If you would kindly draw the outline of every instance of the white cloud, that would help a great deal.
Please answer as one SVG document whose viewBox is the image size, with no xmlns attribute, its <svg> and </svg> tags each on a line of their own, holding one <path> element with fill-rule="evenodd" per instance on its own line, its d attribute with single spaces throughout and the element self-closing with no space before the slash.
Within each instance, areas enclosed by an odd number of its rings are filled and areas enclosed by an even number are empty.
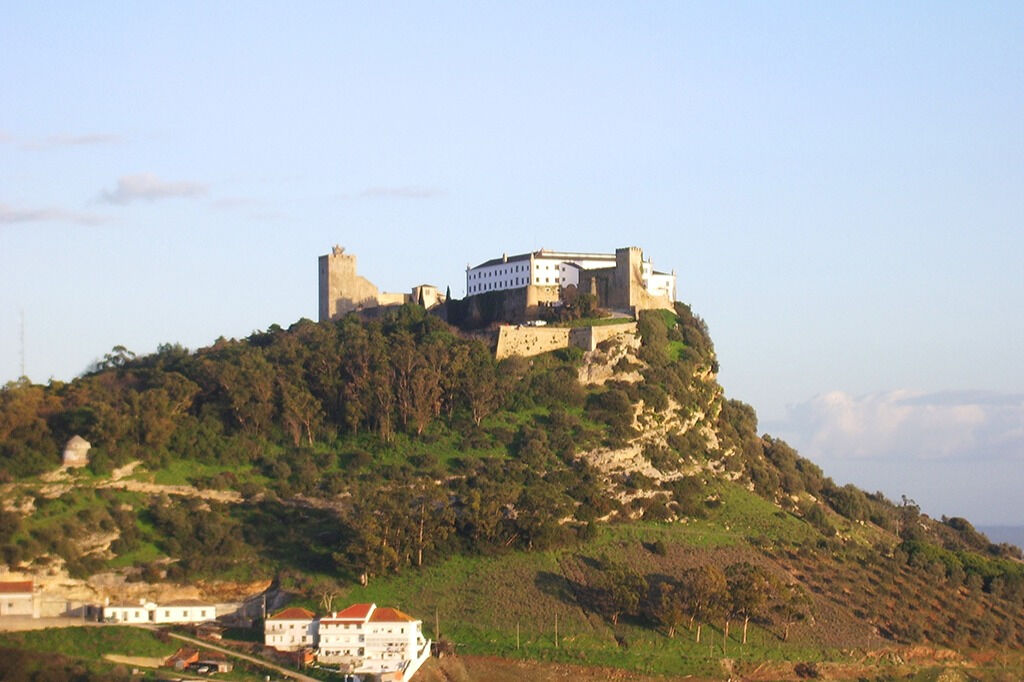
<svg viewBox="0 0 1024 682">
<path fill-rule="evenodd" d="M 96 133 L 92 134 L 68 135 L 64 134 L 51 136 L 43 139 L 23 143 L 22 148 L 30 150 L 44 150 L 62 147 L 116 143 L 123 140 L 120 135 Z"/>
<path fill-rule="evenodd" d="M 105 222 L 104 218 L 92 214 L 72 211 L 56 208 L 19 209 L 0 203 L 0 225 L 7 225 L 21 223 L 44 222 L 57 222 L 74 223 L 84 225 L 95 225 Z"/>
<path fill-rule="evenodd" d="M 790 441 L 806 455 L 818 461 L 842 459 L 878 459 L 941 460 L 1024 459 L 1024 395 L 981 391 L 960 391 L 929 393 L 901 389 L 857 397 L 838 391 L 817 396 L 808 401 L 790 407 L 784 420 L 766 426 L 768 430 Z"/>
<path fill-rule="evenodd" d="M 149 172 L 121 177 L 118 181 L 116 190 L 110 191 L 104 190 L 99 197 L 102 202 L 122 205 L 137 200 L 153 201 L 158 199 L 203 196 L 207 191 L 207 187 L 199 183 L 186 181 L 168 181 L 162 180 Z"/>
<path fill-rule="evenodd" d="M 395 187 L 372 187 L 364 190 L 355 195 L 356 198 L 387 198 L 410 199 L 428 199 L 443 196 L 445 193 L 441 190 L 434 188 L 418 186 L 397 186 Z M 351 195 L 346 195 L 347 199 Z"/>
</svg>

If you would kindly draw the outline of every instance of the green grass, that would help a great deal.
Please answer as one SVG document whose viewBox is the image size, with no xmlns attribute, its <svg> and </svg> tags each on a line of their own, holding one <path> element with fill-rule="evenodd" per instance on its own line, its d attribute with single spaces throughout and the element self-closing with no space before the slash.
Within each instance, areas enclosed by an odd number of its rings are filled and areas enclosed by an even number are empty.
<svg viewBox="0 0 1024 682">
<path fill-rule="evenodd" d="M 749 538 L 771 538 L 774 543 L 793 544 L 812 544 L 821 538 L 820 534 L 807 523 L 786 512 L 767 500 L 735 484 L 715 483 L 713 489 L 719 494 L 722 504 L 710 514 L 715 527 L 726 527 Z"/>
<path fill-rule="evenodd" d="M 66 656 L 94 661 L 102 660 L 104 654 L 115 654 L 150 657 L 168 657 L 179 648 L 173 641 L 161 642 L 153 631 L 125 626 L 92 626 L 87 627 L 54 628 L 12 633 L 0 633 L 0 646 L 40 652 L 58 652 Z"/>
<path fill-rule="evenodd" d="M 583 328 L 581 327 L 602 326 L 633 324 L 636 321 L 631 318 L 614 317 L 608 317 L 604 318 L 588 318 L 555 323 L 549 325 L 554 327 Z"/>
<path fill-rule="evenodd" d="M 133 474 L 133 478 L 139 477 L 145 479 L 151 476 L 154 483 L 161 485 L 193 485 L 192 480 L 197 478 L 212 476 L 225 472 L 230 472 L 240 479 L 246 478 L 252 471 L 252 467 L 247 465 L 242 466 L 238 465 L 224 466 L 180 459 L 171 461 L 164 467 L 150 474 L 140 472 L 137 476 Z"/>
<path fill-rule="evenodd" d="M 818 661 L 841 656 L 805 641 L 783 644 L 777 631 L 751 624 L 748 645 L 740 646 L 741 624 L 734 623 L 724 655 L 721 623 L 706 627 L 704 641 L 698 645 L 684 627 L 674 639 L 647 623 L 623 618 L 618 625 L 580 607 L 576 597 L 588 561 L 602 556 L 628 563 L 645 576 L 676 572 L 694 552 L 733 561 L 736 557 L 761 555 L 747 540 L 764 532 L 791 542 L 817 534 L 804 523 L 740 487 L 721 484 L 722 506 L 712 512 L 713 518 L 682 523 L 645 522 L 599 526 L 596 537 L 582 545 L 540 552 L 513 552 L 497 557 L 454 556 L 439 564 L 372 581 L 368 587 L 352 587 L 336 601 L 336 609 L 358 601 L 398 607 L 423 621 L 426 635 L 436 637 L 434 622 L 436 612 L 442 634 L 456 642 L 462 653 L 617 667 L 656 674 L 721 675 L 720 659 L 726 656 L 740 662 L 775 661 Z M 656 556 L 646 548 L 659 539 L 670 548 L 666 557 Z M 559 632 L 556 648 L 554 626 L 557 616 Z M 516 649 L 516 625 L 521 639 Z"/>
</svg>

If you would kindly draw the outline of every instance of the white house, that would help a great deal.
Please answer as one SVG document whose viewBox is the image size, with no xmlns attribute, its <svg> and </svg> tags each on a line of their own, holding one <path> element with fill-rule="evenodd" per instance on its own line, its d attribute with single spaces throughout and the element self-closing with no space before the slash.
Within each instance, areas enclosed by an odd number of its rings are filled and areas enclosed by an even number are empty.
<svg viewBox="0 0 1024 682">
<path fill-rule="evenodd" d="M 193 623 L 211 621 L 216 619 L 216 606 L 196 600 L 181 600 L 158 605 L 154 604 L 153 614 L 153 623 Z"/>
<path fill-rule="evenodd" d="M 422 636 L 422 622 L 397 609 L 385 607 L 379 608 L 371 602 L 353 605 L 318 619 L 308 609 L 288 608 L 265 620 L 265 645 L 281 650 L 297 650 L 314 646 L 317 663 L 335 666 L 347 673 L 360 674 L 394 673 L 407 681 L 430 655 L 430 642 Z"/>
<path fill-rule="evenodd" d="M 530 286 L 555 287 L 559 291 L 571 285 L 579 286 L 579 271 L 612 268 L 616 266 L 616 254 L 550 251 L 542 248 L 538 251 L 492 259 L 466 269 L 466 295 L 471 296 L 493 291 L 523 288 Z M 651 260 L 641 260 L 641 277 L 648 292 L 654 296 L 663 296 L 675 301 L 676 285 L 675 273 L 654 272 Z"/>
<path fill-rule="evenodd" d="M 318 621 L 314 613 L 302 608 L 292 607 L 283 610 L 265 619 L 265 645 L 283 651 L 294 651 L 306 648 L 315 648 L 318 641 Z"/>
<path fill-rule="evenodd" d="M 430 642 L 422 635 L 422 622 L 397 609 L 370 604 L 354 604 L 342 611 L 333 613 L 320 620 L 317 662 L 336 665 L 351 673 L 374 673 L 401 672 L 403 679 L 409 679 L 430 654 Z"/>
<path fill-rule="evenodd" d="M 26 581 L 0 581 L 0 616 L 23 616 L 39 618 L 39 604 L 35 596 L 33 580 Z"/>
<path fill-rule="evenodd" d="M 385 672 L 401 669 L 408 680 L 430 654 L 430 642 L 424 639 L 422 632 L 422 622 L 397 609 L 385 607 L 381 608 L 374 607 L 367 623 L 364 627 L 366 631 L 365 655 L 361 666 L 357 667 L 356 672 Z"/>
<path fill-rule="evenodd" d="M 216 620 L 216 606 L 195 600 L 184 600 L 161 604 L 143 601 L 135 604 L 108 604 L 103 607 L 102 617 L 105 622 L 124 623 L 128 624 L 139 623 L 198 623 Z"/>
</svg>

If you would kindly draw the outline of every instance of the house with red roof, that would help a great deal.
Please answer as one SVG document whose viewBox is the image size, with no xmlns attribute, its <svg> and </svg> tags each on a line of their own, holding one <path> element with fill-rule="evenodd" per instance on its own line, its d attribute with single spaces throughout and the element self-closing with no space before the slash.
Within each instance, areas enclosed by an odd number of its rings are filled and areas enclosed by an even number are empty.
<svg viewBox="0 0 1024 682">
<path fill-rule="evenodd" d="M 33 580 L 25 581 L 0 581 L 0 616 L 18 616 L 39 618 L 39 602 L 36 598 Z"/>
<path fill-rule="evenodd" d="M 360 603 L 316 619 L 312 613 L 304 609 L 294 608 L 287 609 L 267 619 L 265 629 L 265 645 L 280 649 L 288 647 L 315 646 L 316 661 L 322 665 L 335 666 L 343 672 L 351 674 L 372 674 L 375 678 L 387 675 L 398 680 L 408 680 L 430 654 L 430 642 L 422 636 L 422 622 L 395 608 L 379 607 L 372 603 Z M 308 633 L 313 645 L 288 637 L 289 633 Z"/>
<path fill-rule="evenodd" d="M 317 646 L 318 621 L 314 613 L 304 608 L 290 607 L 266 618 L 264 626 L 265 634 L 265 645 L 281 651 L 295 651 L 307 648 L 313 649 Z"/>
</svg>

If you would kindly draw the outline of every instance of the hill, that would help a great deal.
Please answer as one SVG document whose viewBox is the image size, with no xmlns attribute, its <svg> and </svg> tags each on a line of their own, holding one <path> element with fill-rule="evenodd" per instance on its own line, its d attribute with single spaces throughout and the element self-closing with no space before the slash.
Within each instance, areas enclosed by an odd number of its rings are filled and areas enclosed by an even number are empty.
<svg viewBox="0 0 1024 682">
<path fill-rule="evenodd" d="M 118 346 L 94 369 L 71 383 L 13 383 L 0 390 L 0 545 L 8 568 L 41 576 L 69 572 L 81 594 L 140 593 L 175 584 L 216 591 L 271 578 L 315 608 L 326 595 L 398 605 L 429 623 L 434 613 L 459 652 L 712 677 L 731 674 L 809 675 L 833 665 L 832 675 L 857 676 L 864 667 L 970 664 L 990 672 L 1021 664 L 1014 652 L 1024 645 L 1024 569 L 1019 548 L 992 543 L 963 518 L 930 520 L 906 497 L 899 502 L 833 482 L 781 440 L 759 433 L 753 408 L 725 397 L 716 379 L 717 362 L 706 326 L 685 304 L 641 314 L 637 333 L 613 337 L 588 354 L 572 347 L 530 358 L 495 360 L 490 348 L 410 305 L 373 321 L 350 316 L 332 324 L 303 321 L 191 352 L 172 344 L 142 358 Z M 87 468 L 57 472 L 60 448 L 74 434 L 93 443 Z"/>
</svg>

